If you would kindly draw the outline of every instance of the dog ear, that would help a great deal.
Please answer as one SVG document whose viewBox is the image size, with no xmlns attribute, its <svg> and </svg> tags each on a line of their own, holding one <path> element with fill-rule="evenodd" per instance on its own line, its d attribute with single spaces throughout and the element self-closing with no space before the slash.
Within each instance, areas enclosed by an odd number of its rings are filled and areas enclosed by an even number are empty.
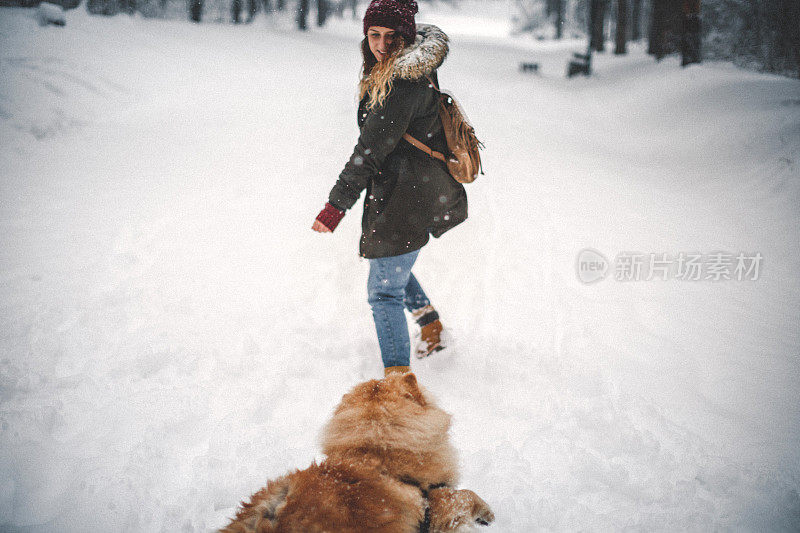
<svg viewBox="0 0 800 533">
<path fill-rule="evenodd" d="M 411 395 L 414 400 L 419 404 L 425 407 L 426 402 L 421 392 L 416 378 L 413 373 L 405 373 L 402 378 L 402 382 L 404 387 Z"/>
</svg>

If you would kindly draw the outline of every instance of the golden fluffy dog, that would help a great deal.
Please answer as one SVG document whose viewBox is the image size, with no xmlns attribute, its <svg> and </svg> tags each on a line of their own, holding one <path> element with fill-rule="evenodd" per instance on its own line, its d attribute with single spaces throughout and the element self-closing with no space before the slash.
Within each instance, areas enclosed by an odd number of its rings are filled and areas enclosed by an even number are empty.
<svg viewBox="0 0 800 533">
<path fill-rule="evenodd" d="M 322 435 L 322 446 L 327 460 L 271 481 L 242 505 L 236 516 L 221 533 L 311 533 L 320 532 L 353 533 L 367 532 L 382 533 L 451 532 L 471 529 L 472 524 L 489 524 L 495 518 L 488 505 L 472 491 L 454 489 L 458 476 L 456 454 L 448 439 L 451 416 L 436 406 L 418 383 L 414 374 L 393 374 L 382 380 L 372 380 L 359 384 L 343 397 Z"/>
</svg>

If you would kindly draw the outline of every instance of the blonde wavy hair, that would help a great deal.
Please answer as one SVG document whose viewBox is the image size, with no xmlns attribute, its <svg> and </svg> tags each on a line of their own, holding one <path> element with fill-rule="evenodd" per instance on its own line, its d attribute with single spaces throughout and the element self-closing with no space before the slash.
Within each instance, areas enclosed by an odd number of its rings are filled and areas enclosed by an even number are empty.
<svg viewBox="0 0 800 533">
<path fill-rule="evenodd" d="M 395 40 L 386 59 L 378 62 L 369 47 L 368 38 L 364 37 L 361 44 L 361 49 L 363 61 L 359 86 L 359 100 L 369 95 L 367 109 L 372 110 L 383 105 L 392 88 L 392 84 L 394 77 L 394 71 L 395 61 L 406 45 L 405 41 L 402 37 Z"/>
</svg>

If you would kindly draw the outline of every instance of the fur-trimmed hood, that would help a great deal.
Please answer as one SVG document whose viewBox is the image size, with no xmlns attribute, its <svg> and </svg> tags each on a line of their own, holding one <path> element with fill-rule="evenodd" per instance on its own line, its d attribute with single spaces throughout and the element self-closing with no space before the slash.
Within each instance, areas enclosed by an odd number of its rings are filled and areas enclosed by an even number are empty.
<svg viewBox="0 0 800 533">
<path fill-rule="evenodd" d="M 416 24 L 417 32 L 415 42 L 405 48 L 395 60 L 395 76 L 401 79 L 416 80 L 428 75 L 443 63 L 449 51 L 449 37 L 438 27 L 431 24 Z"/>
</svg>

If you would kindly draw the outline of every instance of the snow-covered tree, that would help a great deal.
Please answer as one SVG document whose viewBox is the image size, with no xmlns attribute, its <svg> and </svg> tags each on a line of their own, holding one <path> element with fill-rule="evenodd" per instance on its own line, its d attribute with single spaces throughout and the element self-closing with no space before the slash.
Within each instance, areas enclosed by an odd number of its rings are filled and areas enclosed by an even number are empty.
<svg viewBox="0 0 800 533">
<path fill-rule="evenodd" d="M 706 0 L 702 6 L 704 55 L 713 58 L 730 59 L 743 66 L 800 77 L 800 0 Z"/>
</svg>

